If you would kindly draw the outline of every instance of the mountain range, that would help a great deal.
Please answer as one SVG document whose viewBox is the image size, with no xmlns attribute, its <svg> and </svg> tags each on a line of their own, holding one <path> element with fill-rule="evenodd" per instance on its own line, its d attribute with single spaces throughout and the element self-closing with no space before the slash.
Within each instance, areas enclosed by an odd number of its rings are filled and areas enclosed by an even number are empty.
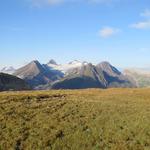
<svg viewBox="0 0 150 150">
<path fill-rule="evenodd" d="M 12 71 L 9 73 L 23 80 L 33 89 L 44 89 L 42 90 L 49 89 L 75 89 L 94 88 L 101 88 L 122 87 L 137 87 L 137 84 L 135 80 L 130 76 L 122 73 L 108 62 L 102 62 L 96 65 L 89 63 L 85 61 L 82 62 L 77 60 L 70 62 L 66 64 L 57 64 L 55 60 L 51 59 L 47 64 L 41 64 L 39 61 L 35 60 L 24 66 L 18 69 L 15 69 L 11 67 Z M 3 69 L 1 72 L 5 71 L 6 74 L 7 69 Z"/>
<path fill-rule="evenodd" d="M 33 61 L 28 64 L 27 65 L 20 68 L 16 70 L 13 74 L 14 75 L 20 78 L 25 80 L 32 88 L 38 88 L 38 86 L 48 84 L 46 83 L 51 83 L 63 77 L 63 73 L 62 73 L 59 71 L 50 69 L 47 65 L 43 65 L 41 64 L 36 60 L 34 61 Z"/>
</svg>

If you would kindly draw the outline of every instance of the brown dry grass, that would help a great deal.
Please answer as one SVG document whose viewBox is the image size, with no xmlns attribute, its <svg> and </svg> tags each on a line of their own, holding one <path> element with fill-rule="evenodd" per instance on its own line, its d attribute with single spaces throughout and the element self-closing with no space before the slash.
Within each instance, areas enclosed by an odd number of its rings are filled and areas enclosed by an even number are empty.
<svg viewBox="0 0 150 150">
<path fill-rule="evenodd" d="M 87 90 L 75 90 L 41 91 L 19 92 L 4 92 L 0 93 L 0 149 L 5 150 L 14 149 L 19 150 L 23 149 L 24 150 L 71 150 L 110 150 L 108 149 L 117 150 L 150 150 L 150 89 L 111 89 L 105 90 L 89 89 Z"/>
</svg>

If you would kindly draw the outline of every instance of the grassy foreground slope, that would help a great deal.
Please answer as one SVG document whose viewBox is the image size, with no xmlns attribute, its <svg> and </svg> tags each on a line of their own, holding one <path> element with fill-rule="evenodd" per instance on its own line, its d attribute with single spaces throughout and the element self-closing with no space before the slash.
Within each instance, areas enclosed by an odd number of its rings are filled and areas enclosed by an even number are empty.
<svg viewBox="0 0 150 150">
<path fill-rule="evenodd" d="M 54 91 L 18 92 L 6 92 L 0 93 L 0 150 L 51 150 L 110 150 L 108 149 L 117 150 L 150 150 L 150 89 L 118 89 L 98 90 L 92 89 L 94 90 Z"/>
</svg>

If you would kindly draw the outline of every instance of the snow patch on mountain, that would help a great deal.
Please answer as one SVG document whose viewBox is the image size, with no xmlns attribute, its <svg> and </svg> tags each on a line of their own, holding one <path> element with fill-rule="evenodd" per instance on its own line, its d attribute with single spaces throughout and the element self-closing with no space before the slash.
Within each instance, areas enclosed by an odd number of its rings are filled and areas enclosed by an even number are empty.
<svg viewBox="0 0 150 150">
<path fill-rule="evenodd" d="M 11 66 L 9 67 L 5 67 L 0 70 L 0 72 L 8 74 L 13 74 L 14 73 L 16 69 L 13 69 L 15 68 Z"/>
<path fill-rule="evenodd" d="M 75 60 L 71 62 L 66 64 L 59 64 L 49 63 L 47 64 L 50 68 L 54 70 L 58 70 L 65 74 L 69 71 L 73 69 L 83 67 L 81 66 L 86 65 L 89 63 L 84 61 L 85 62 L 83 62 L 76 60 Z"/>
</svg>

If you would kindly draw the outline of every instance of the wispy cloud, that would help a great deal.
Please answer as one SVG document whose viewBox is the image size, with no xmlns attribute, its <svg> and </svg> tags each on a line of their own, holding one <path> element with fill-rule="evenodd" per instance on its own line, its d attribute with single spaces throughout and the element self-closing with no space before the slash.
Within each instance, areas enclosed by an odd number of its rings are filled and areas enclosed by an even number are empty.
<svg viewBox="0 0 150 150">
<path fill-rule="evenodd" d="M 136 23 L 131 24 L 130 26 L 131 28 L 140 29 L 150 29 L 150 10 L 147 9 L 145 10 L 141 13 L 140 12 L 140 16 L 144 18 L 144 20 L 142 21 L 140 21 Z"/>
<path fill-rule="evenodd" d="M 57 5 L 62 3 L 66 1 L 64 0 L 28 0 L 33 6 L 38 7 L 39 7 L 47 5 Z"/>
<path fill-rule="evenodd" d="M 121 33 L 121 30 L 117 28 L 109 27 L 104 27 L 100 30 L 99 31 L 99 35 L 103 38 L 108 38 L 119 33 L 120 31 Z"/>
<path fill-rule="evenodd" d="M 140 22 L 130 25 L 130 27 L 138 29 L 150 29 L 150 20 L 146 20 L 148 21 L 144 21 Z"/>
<path fill-rule="evenodd" d="M 82 2 L 87 3 L 91 4 L 89 3 L 104 4 L 109 4 L 120 1 L 121 0 L 25 0 L 29 2 L 34 6 L 38 6 L 38 7 L 46 5 L 50 6 L 55 5 L 57 5 L 65 3 L 73 3 Z"/>
</svg>

